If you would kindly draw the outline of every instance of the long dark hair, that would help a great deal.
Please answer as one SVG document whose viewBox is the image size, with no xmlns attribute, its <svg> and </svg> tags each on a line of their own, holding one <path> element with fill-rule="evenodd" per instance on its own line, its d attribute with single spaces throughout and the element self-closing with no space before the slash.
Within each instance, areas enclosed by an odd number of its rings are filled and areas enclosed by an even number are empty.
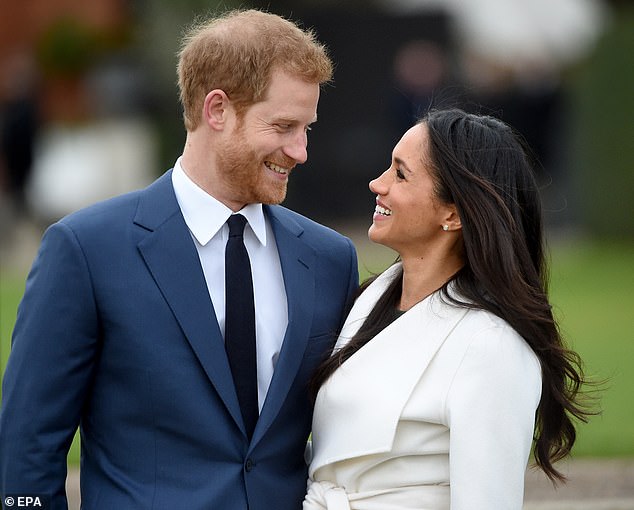
<svg viewBox="0 0 634 510">
<path fill-rule="evenodd" d="M 534 160 L 524 140 L 510 126 L 490 116 L 470 114 L 458 109 L 430 111 L 421 121 L 428 127 L 430 161 L 435 182 L 435 195 L 442 202 L 455 205 L 461 221 L 466 264 L 452 277 L 457 293 L 466 301 L 462 302 L 446 290 L 449 282 L 440 289 L 444 298 L 458 305 L 487 310 L 508 322 L 527 342 L 540 360 L 542 371 L 542 396 L 537 410 L 534 443 L 534 460 L 552 481 L 563 481 L 566 477 L 552 465 L 569 454 L 576 438 L 573 418 L 585 422 L 592 413 L 581 391 L 584 379 L 581 361 L 576 353 L 566 348 L 547 297 L 548 276 L 544 245 L 541 203 L 534 173 Z M 318 388 L 344 361 L 388 324 L 401 292 L 402 273 L 392 281 L 357 333 L 346 346 L 324 362 L 316 374 L 313 387 Z"/>
</svg>

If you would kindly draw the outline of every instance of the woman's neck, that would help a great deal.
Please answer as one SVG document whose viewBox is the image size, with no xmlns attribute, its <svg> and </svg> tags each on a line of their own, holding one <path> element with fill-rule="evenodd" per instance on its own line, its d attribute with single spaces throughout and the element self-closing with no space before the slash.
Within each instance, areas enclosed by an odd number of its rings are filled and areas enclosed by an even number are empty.
<svg viewBox="0 0 634 510">
<path fill-rule="evenodd" d="M 456 255 L 449 255 L 451 256 L 436 259 L 430 258 L 403 258 L 402 262 L 403 266 L 403 282 L 401 296 L 399 305 L 399 309 L 403 310 L 407 310 L 440 288 L 449 281 L 452 276 L 464 265 L 462 258 Z"/>
</svg>

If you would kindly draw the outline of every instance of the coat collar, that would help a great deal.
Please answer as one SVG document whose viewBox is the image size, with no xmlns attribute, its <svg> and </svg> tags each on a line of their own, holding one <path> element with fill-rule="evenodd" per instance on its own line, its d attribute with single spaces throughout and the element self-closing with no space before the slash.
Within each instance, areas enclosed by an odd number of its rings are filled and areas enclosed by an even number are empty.
<svg viewBox="0 0 634 510">
<path fill-rule="evenodd" d="M 387 327 L 361 348 L 340 367 L 322 387 L 317 397 L 313 425 L 313 439 L 315 446 L 315 456 L 310 468 L 311 474 L 324 465 L 349 458 L 389 451 L 392 446 L 400 416 L 414 388 L 434 356 L 445 340 L 467 312 L 467 308 L 460 308 L 444 302 L 438 291 L 417 304 Z M 337 344 L 338 348 L 343 346 L 356 332 L 388 285 L 401 269 L 398 264 L 391 267 L 372 283 L 356 302 L 347 319 Z M 371 395 L 372 405 L 368 405 Z"/>
</svg>

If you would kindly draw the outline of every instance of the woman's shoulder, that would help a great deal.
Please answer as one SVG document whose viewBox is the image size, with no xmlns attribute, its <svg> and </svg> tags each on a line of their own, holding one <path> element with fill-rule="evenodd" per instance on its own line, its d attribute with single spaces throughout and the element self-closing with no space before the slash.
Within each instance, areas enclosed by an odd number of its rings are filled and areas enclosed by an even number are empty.
<svg viewBox="0 0 634 510">
<path fill-rule="evenodd" d="M 487 310 L 474 308 L 469 309 L 460 325 L 460 331 L 470 339 L 470 343 L 475 342 L 482 345 L 483 348 L 495 349 L 498 343 L 509 343 L 521 349 L 530 348 L 523 337 L 504 319 Z"/>
<path fill-rule="evenodd" d="M 462 365 L 463 369 L 469 366 L 479 371 L 489 372 L 493 374 L 501 372 L 506 373 L 522 373 L 528 378 L 530 373 L 536 382 L 540 379 L 541 369 L 539 359 L 528 343 L 507 321 L 488 311 L 479 309 L 470 309 L 454 332 L 454 336 L 461 345 L 463 356 Z"/>
</svg>

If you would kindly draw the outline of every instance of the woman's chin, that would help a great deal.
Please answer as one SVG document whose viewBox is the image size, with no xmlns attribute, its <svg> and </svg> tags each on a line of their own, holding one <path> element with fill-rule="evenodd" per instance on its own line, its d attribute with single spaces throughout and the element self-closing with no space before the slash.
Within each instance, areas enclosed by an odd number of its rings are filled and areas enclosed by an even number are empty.
<svg viewBox="0 0 634 510">
<path fill-rule="evenodd" d="M 374 224 L 369 228 L 368 233 L 368 239 L 374 243 L 379 244 L 386 246 L 388 245 L 384 242 L 384 237 L 376 226 Z"/>
</svg>

